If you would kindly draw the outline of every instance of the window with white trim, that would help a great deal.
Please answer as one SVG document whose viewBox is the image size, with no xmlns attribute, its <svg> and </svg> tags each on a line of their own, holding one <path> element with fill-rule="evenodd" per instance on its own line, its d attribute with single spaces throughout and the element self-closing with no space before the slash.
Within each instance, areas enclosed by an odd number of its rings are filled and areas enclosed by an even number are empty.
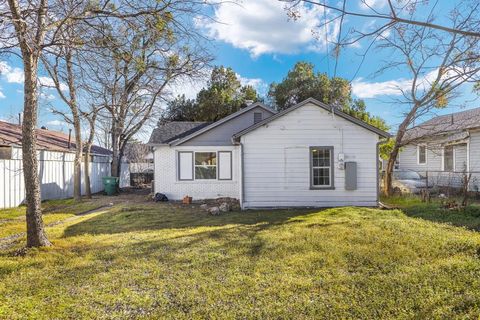
<svg viewBox="0 0 480 320">
<path fill-rule="evenodd" d="M 311 188 L 333 188 L 333 147 L 310 147 L 310 164 L 311 184 Z"/>
<path fill-rule="evenodd" d="M 444 160 L 444 171 L 446 171 L 450 172 L 454 171 L 454 150 L 453 146 L 445 146 L 444 149 L 444 156 L 443 154 Z"/>
<path fill-rule="evenodd" d="M 217 152 L 195 152 L 194 167 L 195 176 L 195 180 L 213 179 L 217 179 Z"/>
<path fill-rule="evenodd" d="M 427 150 L 425 145 L 421 145 L 417 146 L 417 156 L 418 164 L 426 164 L 427 162 Z"/>
</svg>

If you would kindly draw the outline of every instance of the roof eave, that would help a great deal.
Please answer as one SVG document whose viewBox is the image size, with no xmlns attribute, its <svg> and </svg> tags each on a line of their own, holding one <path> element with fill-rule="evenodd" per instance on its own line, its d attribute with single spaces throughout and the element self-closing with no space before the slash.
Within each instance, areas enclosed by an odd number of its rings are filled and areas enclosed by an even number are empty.
<svg viewBox="0 0 480 320">
<path fill-rule="evenodd" d="M 303 101 L 268 118 L 233 135 L 232 138 L 237 139 L 243 135 L 256 129 L 298 108 L 306 104 L 311 103 L 320 107 L 339 116 L 375 133 L 384 138 L 388 138 L 392 136 L 389 133 L 377 128 L 362 121 L 339 110 L 337 110 L 313 98 L 309 98 Z"/>
<path fill-rule="evenodd" d="M 204 133 L 212 129 L 237 117 L 242 114 L 247 112 L 257 107 L 261 108 L 272 113 L 274 115 L 278 113 L 275 110 L 271 109 L 262 103 L 256 102 L 247 107 L 217 121 L 212 123 L 197 131 L 196 131 L 189 135 L 180 139 L 175 140 L 169 143 L 170 146 L 176 146 L 188 141 L 195 137 Z"/>
</svg>

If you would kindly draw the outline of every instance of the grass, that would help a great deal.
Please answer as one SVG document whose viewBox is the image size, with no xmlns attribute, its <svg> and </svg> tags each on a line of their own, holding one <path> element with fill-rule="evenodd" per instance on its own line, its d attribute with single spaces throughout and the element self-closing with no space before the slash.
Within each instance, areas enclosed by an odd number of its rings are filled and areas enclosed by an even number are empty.
<svg viewBox="0 0 480 320">
<path fill-rule="evenodd" d="M 456 226 L 466 227 L 473 230 L 480 231 L 480 205 L 476 203 L 470 205 L 464 209 L 456 210 L 451 210 L 443 208 L 439 199 L 434 199 L 429 203 L 421 202 L 418 196 L 397 196 L 393 197 L 381 199 L 383 202 L 400 208 L 409 216 L 442 223 L 447 223 Z M 462 201 L 457 200 L 457 204 Z"/>
<path fill-rule="evenodd" d="M 95 208 L 99 206 L 95 200 L 85 200 L 79 203 L 75 203 L 73 199 L 64 199 L 62 200 L 50 200 L 42 203 L 42 207 L 44 211 L 43 220 L 46 225 L 60 222 L 79 213 L 81 213 Z M 0 238 L 6 237 L 26 231 L 25 212 L 25 206 L 19 206 L 21 207 L 0 210 Z"/>
<path fill-rule="evenodd" d="M 204 318 L 269 318 L 273 319 L 336 318 L 372 319 L 377 318 L 477 318 L 480 313 L 480 235 L 470 230 L 407 216 L 399 210 L 387 211 L 362 208 L 341 208 L 321 210 L 278 210 L 237 212 L 213 217 L 192 208 L 180 208 L 170 204 L 130 204 L 86 216 L 46 229 L 54 247 L 28 251 L 25 256 L 17 256 L 14 249 L 0 252 L 0 318 L 16 319 L 83 318 L 107 319 L 128 318 L 158 318 L 181 319 Z"/>
</svg>

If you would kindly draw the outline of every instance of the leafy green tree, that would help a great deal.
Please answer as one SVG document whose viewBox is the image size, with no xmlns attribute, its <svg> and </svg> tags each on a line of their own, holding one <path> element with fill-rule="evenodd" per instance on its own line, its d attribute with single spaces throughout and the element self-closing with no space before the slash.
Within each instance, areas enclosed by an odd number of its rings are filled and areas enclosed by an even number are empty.
<svg viewBox="0 0 480 320">
<path fill-rule="evenodd" d="M 195 100 L 191 100 L 187 99 L 183 96 L 179 96 L 169 103 L 165 111 L 161 117 L 160 122 L 177 121 L 203 121 L 214 122 L 235 112 L 246 105 L 247 100 L 258 101 L 259 99 L 256 91 L 254 87 L 250 85 L 243 86 L 232 68 L 226 68 L 222 66 L 217 66 L 213 68 L 207 87 L 200 90 Z"/>
<path fill-rule="evenodd" d="M 269 90 L 269 96 L 278 110 L 284 110 L 308 98 L 314 98 L 324 103 L 332 105 L 346 113 L 388 132 L 389 128 L 383 119 L 372 115 L 366 111 L 366 105 L 364 101 L 360 99 L 356 100 L 352 99 L 350 83 L 345 79 L 338 77 L 330 78 L 324 73 L 315 73 L 313 64 L 306 62 L 298 62 L 280 83 L 272 83 Z"/>
<path fill-rule="evenodd" d="M 342 109 L 350 104 L 351 100 L 351 92 L 349 82 L 345 79 L 337 77 L 330 79 L 325 73 L 315 73 L 313 64 L 306 62 L 298 62 L 288 73 L 286 77 L 279 83 L 271 83 L 268 95 L 275 105 L 278 110 L 284 110 L 308 98 L 314 98 L 326 104 L 332 104 Z"/>
</svg>

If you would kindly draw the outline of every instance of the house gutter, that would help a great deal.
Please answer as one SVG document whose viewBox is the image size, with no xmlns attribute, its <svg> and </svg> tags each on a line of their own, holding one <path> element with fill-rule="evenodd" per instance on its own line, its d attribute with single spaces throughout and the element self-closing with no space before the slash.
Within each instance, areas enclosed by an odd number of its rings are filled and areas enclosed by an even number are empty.
<svg viewBox="0 0 480 320">
<path fill-rule="evenodd" d="M 376 143 L 376 198 L 377 206 L 379 205 L 380 195 L 380 187 L 379 189 L 380 184 L 380 180 L 379 163 L 379 158 L 380 160 L 379 153 L 379 146 L 382 144 L 387 142 L 388 140 L 388 138 L 384 138 L 386 139 L 382 139 Z"/>
<path fill-rule="evenodd" d="M 239 140 L 241 139 L 240 137 L 236 139 L 233 136 L 231 140 L 233 145 L 239 145 L 240 147 L 240 178 L 239 176 L 240 184 L 240 198 L 239 200 L 241 209 L 243 210 L 244 208 L 244 162 L 243 143 Z"/>
</svg>

